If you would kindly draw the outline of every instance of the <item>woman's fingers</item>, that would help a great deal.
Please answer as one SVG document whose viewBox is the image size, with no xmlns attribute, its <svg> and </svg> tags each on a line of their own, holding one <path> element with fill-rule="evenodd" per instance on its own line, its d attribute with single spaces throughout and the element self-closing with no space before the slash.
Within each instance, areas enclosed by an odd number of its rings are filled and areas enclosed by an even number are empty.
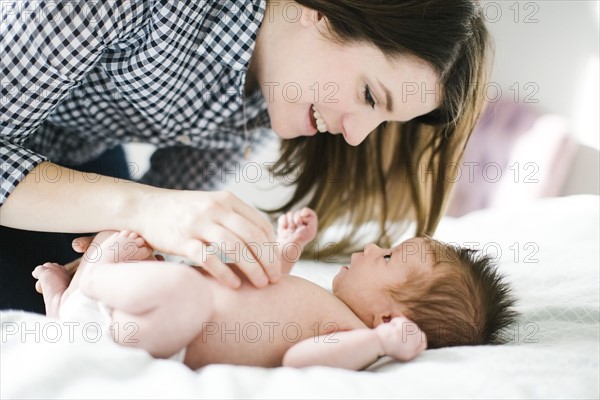
<svg viewBox="0 0 600 400">
<path fill-rule="evenodd" d="M 244 231 L 233 229 L 228 223 L 222 223 L 222 225 L 242 238 L 246 239 L 246 243 L 255 242 L 263 250 L 262 254 L 273 254 L 272 260 L 268 260 L 268 265 L 262 262 L 261 264 L 269 276 L 269 280 L 273 282 L 279 279 L 281 268 L 281 260 L 278 252 L 267 252 L 271 242 L 276 243 L 276 234 L 269 220 L 264 216 L 255 208 L 247 204 L 231 193 L 225 192 L 225 201 L 229 201 L 233 209 L 239 216 L 247 220 L 238 227 Z M 261 232 L 255 233 L 247 232 L 250 227 L 257 227 Z"/>
<path fill-rule="evenodd" d="M 234 271 L 209 247 L 214 243 L 218 248 L 227 247 L 227 250 L 239 248 L 242 252 L 239 257 L 238 267 L 255 286 L 262 287 L 266 278 L 266 284 L 277 281 L 281 274 L 281 256 L 275 251 L 276 241 L 275 231 L 267 218 L 256 209 L 245 203 L 234 195 L 226 192 L 175 191 L 159 190 L 144 199 L 143 207 L 139 207 L 142 212 L 132 218 L 138 225 L 133 227 L 147 242 L 154 250 L 185 257 L 204 268 L 215 278 L 231 287 L 238 287 L 242 283 Z"/>
<path fill-rule="evenodd" d="M 205 244 L 197 240 L 190 240 L 183 245 L 183 252 L 184 256 L 195 262 L 199 266 L 203 267 L 207 271 L 220 282 L 229 287 L 236 289 L 241 285 L 241 281 L 229 267 L 221 261 L 219 257 L 209 252 Z"/>
<path fill-rule="evenodd" d="M 259 228 L 264 232 L 269 241 L 274 241 L 276 238 L 271 225 L 267 218 L 260 214 L 258 210 L 244 202 L 234 195 L 228 192 L 225 196 L 225 200 L 229 201 L 234 211 L 251 222 L 255 226 Z"/>
<path fill-rule="evenodd" d="M 278 263 L 279 259 L 276 249 L 276 242 L 264 236 L 262 230 L 247 224 L 245 220 L 238 215 L 232 214 L 225 219 L 221 225 L 221 230 L 214 230 L 215 236 L 224 238 L 223 242 L 219 243 L 221 253 L 229 252 L 236 255 L 235 262 L 256 287 L 262 287 L 269 283 L 278 281 L 281 275 L 281 265 Z M 252 240 L 246 241 L 242 238 L 251 238 Z"/>
<path fill-rule="evenodd" d="M 212 250 L 220 255 L 221 261 L 231 265 L 236 265 L 241 272 L 246 276 L 255 287 L 261 288 L 269 285 L 270 276 L 276 277 L 277 272 L 272 268 L 273 263 L 269 261 L 269 256 L 265 254 L 263 249 L 255 243 L 244 243 L 240 237 L 221 227 L 214 230 L 215 235 L 223 238 L 223 241 L 217 244 L 213 243 L 217 247 Z"/>
</svg>

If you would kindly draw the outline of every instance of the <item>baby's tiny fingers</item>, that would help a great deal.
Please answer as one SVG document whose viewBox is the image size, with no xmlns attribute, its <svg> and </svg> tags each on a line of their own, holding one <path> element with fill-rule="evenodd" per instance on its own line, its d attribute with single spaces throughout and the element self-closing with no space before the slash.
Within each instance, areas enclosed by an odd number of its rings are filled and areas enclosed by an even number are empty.
<svg viewBox="0 0 600 400">
<path fill-rule="evenodd" d="M 296 227 L 296 225 L 294 221 L 294 216 L 292 212 L 288 212 L 286 215 L 288 223 L 288 229 L 295 229 Z"/>
<path fill-rule="evenodd" d="M 294 221 L 296 225 L 304 225 L 302 217 L 300 212 L 296 212 L 295 214 L 294 212 Z"/>
<path fill-rule="evenodd" d="M 282 214 L 278 219 L 278 225 L 283 229 L 287 229 L 288 223 L 287 218 L 285 214 Z"/>
<path fill-rule="evenodd" d="M 313 215 L 313 213 L 311 209 L 307 207 L 304 207 L 300 212 L 300 213 L 303 217 L 307 217 Z"/>
</svg>

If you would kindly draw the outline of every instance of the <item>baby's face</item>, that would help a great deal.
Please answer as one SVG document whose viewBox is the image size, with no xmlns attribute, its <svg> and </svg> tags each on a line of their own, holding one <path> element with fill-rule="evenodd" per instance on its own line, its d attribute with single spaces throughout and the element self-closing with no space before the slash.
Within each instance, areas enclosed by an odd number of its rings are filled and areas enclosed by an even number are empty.
<svg viewBox="0 0 600 400">
<path fill-rule="evenodd" d="M 353 253 L 349 267 L 344 265 L 335 277 L 332 284 L 333 293 L 352 309 L 357 316 L 367 325 L 373 327 L 381 323 L 376 317 L 387 308 L 391 312 L 397 311 L 398 307 L 386 288 L 393 284 L 402 284 L 423 274 L 431 275 L 436 261 L 435 242 L 424 238 L 412 238 L 390 249 L 382 249 L 374 244 L 366 245 L 362 253 Z"/>
</svg>

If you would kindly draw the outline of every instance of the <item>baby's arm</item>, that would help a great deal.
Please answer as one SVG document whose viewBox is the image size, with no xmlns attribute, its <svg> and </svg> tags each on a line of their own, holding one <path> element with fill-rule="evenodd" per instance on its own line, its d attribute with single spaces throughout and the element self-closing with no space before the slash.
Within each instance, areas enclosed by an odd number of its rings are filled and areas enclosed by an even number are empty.
<svg viewBox="0 0 600 400">
<path fill-rule="evenodd" d="M 318 221 L 316 213 L 311 209 L 306 207 L 300 210 L 289 212 L 280 216 L 278 220 L 277 239 L 278 245 L 276 250 L 281 255 L 282 265 L 282 274 L 288 274 L 301 255 L 305 245 L 314 239 L 317 233 Z"/>
<path fill-rule="evenodd" d="M 338 332 L 304 340 L 291 347 L 286 353 L 283 360 L 283 366 L 302 367 L 318 365 L 357 370 L 361 370 L 376 361 L 378 357 L 387 355 L 402 361 L 408 361 L 414 358 L 428 346 L 424 333 L 411 321 L 402 317 L 397 317 L 388 323 L 384 323 L 373 329 L 360 329 Z"/>
</svg>

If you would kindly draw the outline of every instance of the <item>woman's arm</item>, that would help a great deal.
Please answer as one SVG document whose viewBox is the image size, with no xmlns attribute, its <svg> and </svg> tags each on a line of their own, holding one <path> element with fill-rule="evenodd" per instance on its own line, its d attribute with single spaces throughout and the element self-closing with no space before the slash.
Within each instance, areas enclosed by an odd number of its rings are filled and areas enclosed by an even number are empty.
<svg viewBox="0 0 600 400">
<path fill-rule="evenodd" d="M 255 286 L 262 287 L 279 279 L 281 267 L 278 253 L 272 258 L 271 244 L 275 242 L 275 235 L 269 222 L 254 208 L 227 192 L 178 191 L 154 188 L 136 183 L 97 175 L 78 172 L 49 163 L 41 163 L 14 190 L 0 210 L 0 223 L 6 226 L 24 229 L 57 232 L 82 232 L 129 229 L 142 235 L 153 249 L 166 253 L 186 257 L 205 269 L 220 281 L 231 287 L 237 287 L 242 283 L 229 267 L 219 259 L 217 249 L 240 249 L 244 257 L 236 257 L 239 267 Z M 52 179 L 48 179 L 49 169 L 53 171 Z M 261 251 L 253 252 L 258 246 Z"/>
<path fill-rule="evenodd" d="M 39 173 L 48 172 L 47 179 L 54 179 L 51 171 L 34 168 L 48 158 L 23 146 L 45 121 L 101 61 L 106 51 L 119 42 L 125 41 L 141 27 L 145 25 L 150 5 L 142 0 L 134 0 L 125 2 L 96 2 L 89 4 L 65 1 L 45 2 L 2 2 L 2 23 L 0 27 L 0 44 L 2 80 L 0 87 L 0 206 L 30 171 Z"/>
<path fill-rule="evenodd" d="M 47 162 L 43 162 L 33 169 L 22 182 L 17 185 L 0 210 L 0 225 L 14 228 L 39 231 L 75 233 L 125 229 L 131 225 L 136 213 L 135 207 L 143 196 L 157 189 L 132 182 L 80 172 Z"/>
<path fill-rule="evenodd" d="M 293 367 L 303 367 L 319 365 L 355 370 L 360 370 L 370 365 L 381 356 L 387 355 L 402 361 L 410 361 L 426 348 L 427 342 L 424 334 L 414 323 L 403 317 L 397 317 L 388 323 L 382 324 L 373 329 L 361 329 L 339 332 L 307 339 L 291 347 L 286 353 L 283 360 L 283 365 Z"/>
</svg>

